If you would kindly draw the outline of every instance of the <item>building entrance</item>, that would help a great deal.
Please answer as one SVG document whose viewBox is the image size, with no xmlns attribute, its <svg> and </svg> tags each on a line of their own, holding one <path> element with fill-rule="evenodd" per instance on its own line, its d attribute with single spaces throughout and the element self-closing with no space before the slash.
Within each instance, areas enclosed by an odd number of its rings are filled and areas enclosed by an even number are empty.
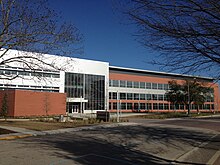
<svg viewBox="0 0 220 165">
<path fill-rule="evenodd" d="M 67 103 L 67 112 L 70 113 L 80 113 L 81 109 L 80 108 L 80 103 Z"/>
<path fill-rule="evenodd" d="M 67 108 L 66 112 L 69 113 L 84 113 L 84 111 L 85 103 L 89 101 L 87 100 L 85 100 L 85 99 L 81 97 L 82 98 L 67 98 Z"/>
</svg>

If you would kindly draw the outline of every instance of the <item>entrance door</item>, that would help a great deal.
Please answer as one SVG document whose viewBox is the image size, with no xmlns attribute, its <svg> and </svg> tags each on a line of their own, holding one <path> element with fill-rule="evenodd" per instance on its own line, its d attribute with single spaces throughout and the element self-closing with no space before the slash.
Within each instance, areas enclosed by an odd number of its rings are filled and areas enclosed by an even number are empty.
<svg viewBox="0 0 220 165">
<path fill-rule="evenodd" d="M 67 105 L 67 112 L 70 113 L 80 113 L 80 103 L 76 103 L 68 102 Z"/>
<path fill-rule="evenodd" d="M 78 113 L 79 111 L 79 106 L 77 105 L 72 105 L 72 113 Z"/>
</svg>

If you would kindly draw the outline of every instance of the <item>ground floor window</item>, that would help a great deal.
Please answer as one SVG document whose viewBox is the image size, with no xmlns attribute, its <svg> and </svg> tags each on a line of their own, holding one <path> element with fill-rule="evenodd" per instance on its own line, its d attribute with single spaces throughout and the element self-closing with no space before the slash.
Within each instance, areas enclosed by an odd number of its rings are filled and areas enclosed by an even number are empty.
<svg viewBox="0 0 220 165">
<path fill-rule="evenodd" d="M 158 103 L 153 103 L 153 108 L 154 110 L 158 110 Z"/>
<path fill-rule="evenodd" d="M 127 103 L 127 109 L 131 110 L 132 108 L 132 103 Z"/>
<path fill-rule="evenodd" d="M 146 105 L 146 109 L 149 110 L 153 109 L 152 108 L 152 104 L 151 103 L 147 103 Z"/>
</svg>

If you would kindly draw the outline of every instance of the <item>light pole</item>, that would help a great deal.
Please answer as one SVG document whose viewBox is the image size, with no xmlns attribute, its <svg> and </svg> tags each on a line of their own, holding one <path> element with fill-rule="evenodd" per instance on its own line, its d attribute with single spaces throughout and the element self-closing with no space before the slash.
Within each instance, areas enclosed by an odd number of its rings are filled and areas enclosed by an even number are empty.
<svg viewBox="0 0 220 165">
<path fill-rule="evenodd" d="M 117 90 L 117 122 L 119 122 L 120 121 L 119 116 L 120 103 L 119 96 L 119 92 Z"/>
<path fill-rule="evenodd" d="M 191 106 L 191 102 L 190 99 L 191 101 L 190 90 L 190 83 L 189 85 L 190 81 L 188 79 L 187 83 L 188 81 L 187 86 L 188 84 L 188 115 L 190 115 Z M 193 78 L 195 84 L 196 81 L 196 78 Z"/>
<path fill-rule="evenodd" d="M 187 84 L 188 86 L 188 116 L 190 113 L 190 92 L 189 81 L 189 79 Z"/>
</svg>

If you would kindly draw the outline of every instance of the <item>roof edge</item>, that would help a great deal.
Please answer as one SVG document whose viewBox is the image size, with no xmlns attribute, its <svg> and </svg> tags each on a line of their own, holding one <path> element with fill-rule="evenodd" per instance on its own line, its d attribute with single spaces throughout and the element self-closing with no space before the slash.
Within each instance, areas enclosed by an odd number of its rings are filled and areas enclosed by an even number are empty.
<svg viewBox="0 0 220 165">
<path fill-rule="evenodd" d="M 172 76 L 185 77 L 190 78 L 194 78 L 203 79 L 210 80 L 214 81 L 216 79 L 209 77 L 196 76 L 184 74 L 172 73 L 157 71 L 147 70 L 132 68 L 123 67 L 113 66 L 109 66 L 109 69 L 114 69 L 127 71 L 134 72 L 146 73 L 155 74 L 163 75 Z"/>
</svg>

